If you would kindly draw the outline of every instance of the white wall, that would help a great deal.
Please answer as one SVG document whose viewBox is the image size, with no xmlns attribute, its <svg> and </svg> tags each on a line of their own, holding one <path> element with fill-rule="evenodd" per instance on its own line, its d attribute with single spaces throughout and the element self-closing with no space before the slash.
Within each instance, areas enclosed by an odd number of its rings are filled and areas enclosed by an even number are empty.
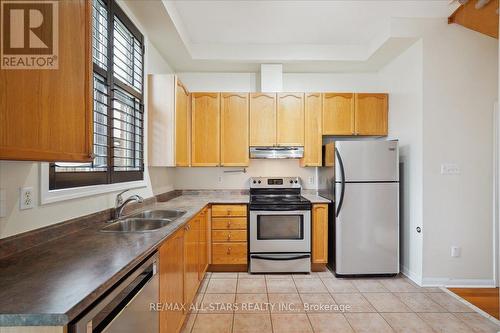
<svg viewBox="0 0 500 333">
<path fill-rule="evenodd" d="M 423 112 L 422 104 L 423 100 L 423 44 L 421 39 L 380 71 L 380 79 L 383 86 L 390 92 L 389 99 L 390 110 L 389 115 L 389 136 L 399 139 L 401 174 L 401 259 L 402 271 L 420 283 L 422 278 L 422 233 L 417 233 L 416 228 L 423 225 L 422 217 L 423 185 Z"/>
<path fill-rule="evenodd" d="M 481 284 L 493 279 L 493 214 L 492 204 L 493 182 L 493 111 L 498 92 L 498 41 L 456 25 L 448 25 L 442 21 L 424 32 L 424 105 L 424 124 L 423 128 L 424 148 L 423 183 L 424 193 L 423 209 L 424 227 L 423 268 L 424 282 L 430 283 L 444 279 L 459 280 L 451 283 L 464 283 Z M 457 163 L 462 171 L 459 176 L 440 175 L 441 163 Z M 451 258 L 450 246 L 460 246 L 462 250 L 461 258 Z"/>
<path fill-rule="evenodd" d="M 64 221 L 69 219 L 112 207 L 116 193 L 112 193 L 59 202 L 53 204 L 39 205 L 40 188 L 39 163 L 28 162 L 0 161 L 0 188 L 5 190 L 6 196 L 6 216 L 0 219 L 0 239 L 16 234 Z M 146 187 L 134 190 L 131 192 L 147 197 L 173 189 L 173 174 L 172 169 L 160 168 L 146 168 L 145 173 Z M 146 50 L 145 73 L 169 73 L 173 71 L 159 54 L 153 45 L 148 41 L 146 35 Z M 34 188 L 35 204 L 34 209 L 19 211 L 19 187 L 29 186 Z M 124 10 L 128 12 L 127 8 L 122 4 Z M 145 133 L 146 143 L 147 145 L 147 133 Z M 140 24 L 134 20 L 140 29 Z M 147 104 L 145 110 L 147 118 Z M 145 89 L 147 94 L 147 85 Z"/>
</svg>

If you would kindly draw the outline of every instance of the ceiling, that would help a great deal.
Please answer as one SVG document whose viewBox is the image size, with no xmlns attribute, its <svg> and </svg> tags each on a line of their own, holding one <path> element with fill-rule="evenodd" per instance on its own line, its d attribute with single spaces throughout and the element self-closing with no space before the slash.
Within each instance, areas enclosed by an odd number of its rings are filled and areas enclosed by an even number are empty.
<svg viewBox="0 0 500 333">
<path fill-rule="evenodd" d="M 286 72 L 324 72 L 369 71 L 377 70 L 412 44 L 414 40 L 410 38 L 394 38 L 391 30 L 391 18 L 447 18 L 453 11 L 448 0 L 392 1 L 361 0 L 341 1 L 332 0 L 310 1 L 262 0 L 258 1 L 222 0 L 185 0 L 173 1 L 169 0 L 145 1 L 123 0 L 140 22 L 149 38 L 159 51 L 176 71 L 229 71 L 258 72 L 261 63 L 283 63 Z"/>
</svg>

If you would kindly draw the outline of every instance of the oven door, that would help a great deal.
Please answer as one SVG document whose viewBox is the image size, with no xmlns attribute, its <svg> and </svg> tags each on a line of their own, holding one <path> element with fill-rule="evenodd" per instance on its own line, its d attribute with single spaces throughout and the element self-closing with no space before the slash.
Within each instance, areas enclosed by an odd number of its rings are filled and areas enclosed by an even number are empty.
<svg viewBox="0 0 500 333">
<path fill-rule="evenodd" d="M 250 211 L 250 223 L 249 227 L 250 237 L 250 253 L 302 253 L 311 251 L 311 211 Z"/>
</svg>

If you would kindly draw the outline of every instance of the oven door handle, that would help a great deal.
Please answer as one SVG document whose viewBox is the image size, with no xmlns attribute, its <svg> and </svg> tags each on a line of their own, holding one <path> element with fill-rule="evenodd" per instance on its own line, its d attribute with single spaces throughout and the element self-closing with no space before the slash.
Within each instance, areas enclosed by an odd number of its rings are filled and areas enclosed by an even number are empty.
<svg viewBox="0 0 500 333">
<path fill-rule="evenodd" d="M 310 258 L 312 256 L 309 254 L 302 254 L 304 255 L 299 255 L 287 257 L 275 257 L 271 256 L 255 255 L 251 255 L 251 258 L 266 260 L 281 261 L 286 261 L 293 260 Z"/>
</svg>

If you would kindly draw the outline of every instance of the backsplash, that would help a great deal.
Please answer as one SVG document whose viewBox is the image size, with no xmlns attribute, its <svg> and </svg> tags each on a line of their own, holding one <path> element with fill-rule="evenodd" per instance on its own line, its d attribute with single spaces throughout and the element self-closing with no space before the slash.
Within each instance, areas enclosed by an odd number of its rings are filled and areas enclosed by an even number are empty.
<svg viewBox="0 0 500 333">
<path fill-rule="evenodd" d="M 265 176 L 270 177 L 277 176 L 281 177 L 290 176 L 297 176 L 301 178 L 303 188 L 308 189 L 316 189 L 317 180 L 316 177 L 316 167 L 303 168 L 299 166 L 299 160 L 293 159 L 288 160 L 250 160 L 250 164 L 246 169 L 246 173 L 238 172 L 225 173 L 224 171 L 240 170 L 244 167 L 221 167 L 217 168 L 211 167 L 202 167 L 180 168 L 175 168 L 174 188 L 179 190 L 192 189 L 245 189 L 249 188 L 248 178 L 253 177 Z M 312 183 L 308 182 L 312 179 Z"/>
</svg>

